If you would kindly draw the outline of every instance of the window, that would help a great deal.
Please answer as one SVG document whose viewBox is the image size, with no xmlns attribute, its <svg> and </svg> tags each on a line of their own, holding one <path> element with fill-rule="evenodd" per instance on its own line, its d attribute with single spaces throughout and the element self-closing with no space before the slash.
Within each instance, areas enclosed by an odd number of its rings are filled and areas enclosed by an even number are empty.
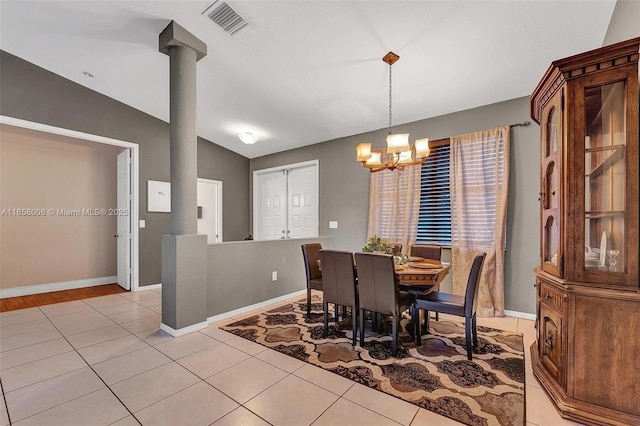
<svg viewBox="0 0 640 426">
<path fill-rule="evenodd" d="M 445 246 L 451 246 L 451 213 L 450 190 L 450 151 L 449 138 L 432 142 L 430 155 L 422 166 L 421 175 L 421 185 L 419 217 L 417 239 L 417 243 L 432 243 Z"/>
</svg>

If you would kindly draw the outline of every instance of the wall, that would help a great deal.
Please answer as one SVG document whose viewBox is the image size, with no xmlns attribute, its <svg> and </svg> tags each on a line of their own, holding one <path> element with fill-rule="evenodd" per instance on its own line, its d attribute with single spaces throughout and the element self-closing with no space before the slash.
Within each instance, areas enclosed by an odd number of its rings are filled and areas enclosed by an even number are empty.
<svg viewBox="0 0 640 426">
<path fill-rule="evenodd" d="M 376 131 L 330 141 L 251 160 L 251 171 L 292 163 L 318 159 L 320 183 L 319 211 L 320 235 L 331 237 L 333 245 L 337 248 L 356 251 L 361 249 L 366 240 L 368 213 L 369 185 L 369 172 L 355 161 L 355 147 L 361 141 L 373 141 L 375 146 L 382 146 L 386 135 L 386 128 Z M 535 300 L 533 267 L 539 263 L 539 208 L 537 199 L 539 190 L 539 126 L 534 123 L 528 127 L 513 127 L 511 134 L 511 166 L 507 231 L 507 249 L 505 263 L 505 304 L 507 310 L 530 313 L 535 313 Z M 426 136 L 434 140 L 509 124 L 530 121 L 528 96 L 512 100 L 402 125 L 393 125 L 396 133 L 410 133 L 411 140 Z M 329 220 L 338 220 L 338 229 L 328 229 Z M 447 249 L 443 256 L 444 261 L 451 257 Z M 449 290 L 446 281 L 442 289 Z"/>
<path fill-rule="evenodd" d="M 306 243 L 319 242 L 325 248 L 333 248 L 329 238 L 313 238 L 311 239 L 293 239 L 262 241 L 243 241 L 208 245 L 208 270 L 207 274 L 208 290 L 207 316 L 210 317 L 286 295 L 306 288 L 306 280 L 301 245 Z M 271 279 L 273 271 L 277 271 L 278 277 L 277 282 Z"/>
<path fill-rule="evenodd" d="M 94 143 L 88 143 L 65 137 L 47 134 L 0 124 L 0 208 L 5 209 L 58 209 L 73 210 L 111 208 L 117 207 L 116 157 L 122 148 Z M 117 233 L 116 216 L 65 216 L 61 214 L 48 212 L 44 215 L 32 216 L 0 216 L 0 288 L 4 289 L 17 287 L 115 276 L 117 272 L 116 241 L 113 235 Z"/>
<path fill-rule="evenodd" d="M 165 122 L 27 62 L 4 51 L 0 51 L 0 114 L 31 121 L 136 143 L 140 145 L 140 219 L 146 220 L 146 229 L 140 229 L 140 285 L 161 283 L 161 235 L 170 233 L 170 215 L 166 213 L 150 213 L 146 211 L 147 180 L 169 181 L 169 125 Z M 249 202 L 248 181 L 249 159 L 200 138 L 198 142 L 198 176 L 223 181 L 223 235 L 226 240 L 242 240 L 249 232 Z"/>
</svg>

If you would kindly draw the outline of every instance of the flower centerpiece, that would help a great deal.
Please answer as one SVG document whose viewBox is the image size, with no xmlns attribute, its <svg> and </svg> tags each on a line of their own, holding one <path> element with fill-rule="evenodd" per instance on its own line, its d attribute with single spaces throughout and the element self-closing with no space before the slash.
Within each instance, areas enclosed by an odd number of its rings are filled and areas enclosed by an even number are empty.
<svg viewBox="0 0 640 426">
<path fill-rule="evenodd" d="M 383 238 L 373 235 L 368 239 L 367 244 L 363 247 L 362 251 L 372 253 L 381 253 L 393 255 L 394 244 L 387 240 Z"/>
<path fill-rule="evenodd" d="M 395 244 L 383 238 L 373 235 L 368 239 L 367 243 L 362 250 L 363 252 L 378 253 L 393 255 L 395 264 L 402 265 L 408 262 L 409 258 L 406 256 L 401 254 L 399 255 L 394 255 L 394 247 L 395 249 Z"/>
</svg>

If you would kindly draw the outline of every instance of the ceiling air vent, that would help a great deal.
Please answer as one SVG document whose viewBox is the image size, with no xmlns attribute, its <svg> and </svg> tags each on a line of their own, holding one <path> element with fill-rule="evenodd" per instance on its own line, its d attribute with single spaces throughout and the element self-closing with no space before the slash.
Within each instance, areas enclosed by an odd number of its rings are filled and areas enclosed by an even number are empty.
<svg viewBox="0 0 640 426">
<path fill-rule="evenodd" d="M 233 35 L 248 25 L 249 23 L 244 19 L 226 3 L 221 1 L 216 1 L 202 13 L 205 14 L 216 24 L 226 32 Z"/>
</svg>

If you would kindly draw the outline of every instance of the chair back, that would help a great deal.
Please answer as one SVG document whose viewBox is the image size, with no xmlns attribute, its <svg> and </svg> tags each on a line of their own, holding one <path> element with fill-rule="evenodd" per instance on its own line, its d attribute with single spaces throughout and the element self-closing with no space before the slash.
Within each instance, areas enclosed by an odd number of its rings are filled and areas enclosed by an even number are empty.
<svg viewBox="0 0 640 426">
<path fill-rule="evenodd" d="M 411 246 L 410 251 L 410 256 L 416 256 L 421 257 L 425 259 L 431 259 L 441 261 L 441 246 L 437 245 L 416 244 Z"/>
<path fill-rule="evenodd" d="M 309 286 L 310 281 L 316 279 L 321 279 L 322 275 L 318 263 L 319 258 L 319 253 L 322 248 L 321 244 L 317 243 L 313 243 L 309 244 L 304 244 L 301 246 L 304 260 L 305 264 L 305 269 L 307 284 Z"/>
<path fill-rule="evenodd" d="M 478 291 L 480 278 L 482 271 L 486 253 L 483 252 L 476 255 L 470 270 L 465 296 L 464 307 L 466 317 L 471 317 L 476 311 L 477 307 Z"/>
<path fill-rule="evenodd" d="M 397 302 L 398 296 L 398 283 L 395 271 L 393 256 L 384 254 L 364 253 L 355 253 L 356 266 L 358 281 L 358 292 L 360 308 L 366 310 L 378 312 L 384 314 L 396 315 Z"/>
<path fill-rule="evenodd" d="M 323 301 L 344 306 L 356 307 L 356 282 L 354 268 L 354 260 L 352 252 L 339 250 L 321 250 L 319 252 L 322 270 L 323 284 Z"/>
<path fill-rule="evenodd" d="M 393 251 L 393 255 L 396 256 L 400 256 L 402 253 L 402 247 L 403 247 L 401 243 L 396 243 L 394 246 Z"/>
</svg>

